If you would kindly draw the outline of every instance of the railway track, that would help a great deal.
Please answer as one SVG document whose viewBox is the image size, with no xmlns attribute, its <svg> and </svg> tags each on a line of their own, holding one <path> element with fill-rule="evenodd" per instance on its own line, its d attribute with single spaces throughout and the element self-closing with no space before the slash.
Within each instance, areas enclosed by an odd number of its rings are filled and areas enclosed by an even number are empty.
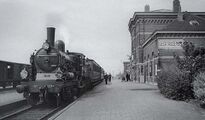
<svg viewBox="0 0 205 120">
<path fill-rule="evenodd" d="M 82 93 L 79 97 L 74 100 L 67 102 L 69 103 L 63 103 L 65 104 L 61 106 L 56 108 L 57 107 L 50 107 L 46 105 L 42 105 L 40 104 L 34 107 L 31 107 L 29 104 L 28 106 L 26 100 L 21 101 L 16 103 L 13 103 L 10 105 L 3 106 L 2 110 L 5 111 L 11 111 L 13 110 L 7 108 L 12 108 L 12 109 L 16 108 L 15 112 L 11 112 L 8 114 L 1 116 L 0 115 L 0 120 L 46 120 L 50 118 L 54 118 L 59 115 L 63 113 L 64 111 L 68 109 L 80 99 L 83 94 Z M 54 116 L 52 115 L 62 110 L 62 112 Z M 18 109 L 19 106 L 25 106 L 25 107 Z M 0 114 L 1 112 L 1 106 L 0 108 Z M 54 117 L 51 117 L 52 116 Z"/>
<path fill-rule="evenodd" d="M 28 107 L 27 102 L 26 100 L 19 100 L 21 101 L 17 101 L 13 103 L 8 104 L 1 106 L 0 107 L 0 120 L 9 114 L 13 113 L 20 110 L 20 109 L 24 109 Z"/>
<path fill-rule="evenodd" d="M 52 115 L 65 107 L 67 105 L 62 106 L 55 108 L 57 107 L 51 107 L 44 105 L 38 105 L 34 107 L 31 107 L 31 106 L 15 112 L 16 113 L 12 113 L 0 119 L 3 120 L 47 120 Z"/>
<path fill-rule="evenodd" d="M 44 105 L 40 104 L 34 107 L 28 106 L 25 107 L 15 112 L 13 112 L 4 116 L 5 117 L 0 117 L 0 120 L 48 120 L 50 118 L 54 119 L 56 117 L 63 113 L 64 111 L 68 109 L 73 105 L 80 99 L 82 95 L 80 96 L 74 100 L 70 101 L 66 103 L 65 103 L 59 107 L 55 108 L 57 107 L 53 107 L 46 105 Z M 61 111 L 59 114 L 54 114 L 58 112 Z"/>
</svg>

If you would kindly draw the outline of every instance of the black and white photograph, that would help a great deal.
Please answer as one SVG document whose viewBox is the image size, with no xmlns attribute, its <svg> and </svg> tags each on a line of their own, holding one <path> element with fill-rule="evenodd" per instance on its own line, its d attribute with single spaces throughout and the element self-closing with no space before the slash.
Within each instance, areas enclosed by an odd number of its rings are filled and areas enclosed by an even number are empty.
<svg viewBox="0 0 205 120">
<path fill-rule="evenodd" d="M 205 6 L 205 0 L 0 0 L 0 120 L 205 120 Z"/>
</svg>

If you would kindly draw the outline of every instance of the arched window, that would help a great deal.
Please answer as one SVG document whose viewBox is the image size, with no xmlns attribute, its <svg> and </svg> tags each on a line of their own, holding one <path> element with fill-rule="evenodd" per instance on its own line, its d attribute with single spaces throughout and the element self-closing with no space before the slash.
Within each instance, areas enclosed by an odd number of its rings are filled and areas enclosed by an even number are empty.
<svg viewBox="0 0 205 120">
<path fill-rule="evenodd" d="M 154 58 L 154 52 L 152 52 L 152 58 Z"/>
</svg>

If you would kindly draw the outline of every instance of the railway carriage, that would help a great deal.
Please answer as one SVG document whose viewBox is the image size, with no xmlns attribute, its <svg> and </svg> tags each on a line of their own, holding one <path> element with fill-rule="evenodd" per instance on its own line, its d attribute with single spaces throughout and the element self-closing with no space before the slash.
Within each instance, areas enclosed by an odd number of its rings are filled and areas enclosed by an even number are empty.
<svg viewBox="0 0 205 120">
<path fill-rule="evenodd" d="M 92 85 L 98 84 L 100 81 L 101 83 L 104 77 L 101 77 L 105 75 L 104 74 L 103 69 L 99 66 L 101 65 L 98 65 L 95 61 L 91 59 L 87 59 L 86 61 L 89 67 L 88 68 L 89 70 L 88 71 L 90 80 L 91 80 Z"/>
<path fill-rule="evenodd" d="M 4 88 L 7 86 L 11 86 L 16 87 L 19 83 L 20 85 L 21 79 L 20 74 L 19 74 L 22 69 L 25 68 L 29 68 L 30 65 L 27 64 L 17 63 L 5 61 L 0 61 L 0 86 Z"/>
</svg>

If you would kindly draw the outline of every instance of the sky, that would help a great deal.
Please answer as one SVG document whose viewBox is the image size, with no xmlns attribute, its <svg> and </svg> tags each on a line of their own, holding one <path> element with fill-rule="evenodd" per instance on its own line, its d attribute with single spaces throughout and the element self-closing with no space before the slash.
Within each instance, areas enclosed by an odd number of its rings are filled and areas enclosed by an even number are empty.
<svg viewBox="0 0 205 120">
<path fill-rule="evenodd" d="M 149 4 L 151 10 L 162 9 L 172 9 L 172 4 L 173 0 L 0 0 L 0 60 L 24 63 L 29 63 L 29 58 L 36 48 L 38 50 L 46 39 L 46 27 L 56 27 L 56 40 L 63 40 L 66 45 L 66 49 L 73 52 L 81 52 L 89 58 L 93 59 L 105 69 L 105 71 L 110 73 L 115 74 L 123 71 L 123 61 L 127 61 L 130 54 L 131 46 L 131 41 L 130 34 L 128 30 L 128 22 L 135 12 L 140 12 L 144 11 L 144 5 Z M 199 0 L 193 5 L 193 0 L 180 0 L 182 8 L 182 11 L 203 12 L 205 11 L 205 0 Z"/>
</svg>

